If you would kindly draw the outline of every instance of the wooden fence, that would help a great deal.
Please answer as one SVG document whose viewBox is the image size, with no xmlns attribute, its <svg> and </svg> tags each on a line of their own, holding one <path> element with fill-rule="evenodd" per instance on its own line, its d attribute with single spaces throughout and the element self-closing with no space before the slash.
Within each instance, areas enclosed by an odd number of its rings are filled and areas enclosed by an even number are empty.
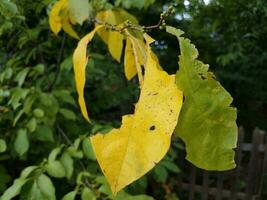
<svg viewBox="0 0 267 200">
<path fill-rule="evenodd" d="M 184 161 L 184 154 L 179 161 L 179 165 L 184 172 L 179 178 L 179 188 L 181 188 L 180 192 L 183 197 L 181 200 L 232 200 L 267 200 L 263 198 L 263 188 L 264 176 L 267 175 L 267 139 L 265 132 L 255 129 L 253 133 L 252 143 L 244 143 L 244 129 L 241 127 L 238 134 L 238 143 L 236 151 L 236 158 L 235 158 L 237 166 L 234 170 L 223 172 L 211 172 L 198 169 L 186 161 Z M 267 180 L 266 176 L 264 180 Z M 185 193 L 188 196 L 184 196 Z"/>
</svg>

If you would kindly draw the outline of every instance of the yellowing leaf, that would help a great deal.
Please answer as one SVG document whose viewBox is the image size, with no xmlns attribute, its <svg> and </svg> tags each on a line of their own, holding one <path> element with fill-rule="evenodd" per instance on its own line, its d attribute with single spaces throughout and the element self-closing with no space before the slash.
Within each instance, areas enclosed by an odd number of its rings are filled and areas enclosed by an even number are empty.
<svg viewBox="0 0 267 200">
<path fill-rule="evenodd" d="M 75 25 L 76 21 L 70 13 L 68 3 L 69 3 L 68 0 L 59 0 L 59 1 L 55 3 L 55 4 L 52 8 L 49 17 L 49 23 L 52 31 L 57 35 L 60 30 L 62 29 L 73 38 L 79 39 L 79 37 L 77 33 L 73 30 L 71 23 Z"/>
<path fill-rule="evenodd" d="M 170 146 L 171 136 L 177 123 L 178 118 L 182 104 L 183 98 L 182 92 L 176 87 L 174 75 L 169 75 L 165 72 L 159 69 L 158 63 L 149 55 L 147 62 L 145 75 L 139 101 L 137 102 L 134 115 L 129 115 L 123 116 L 121 128 L 112 130 L 108 133 L 104 135 L 100 134 L 91 137 L 91 142 L 99 164 L 109 183 L 114 194 L 129 184 L 142 176 L 155 166 L 161 160 L 168 150 Z"/>
<path fill-rule="evenodd" d="M 123 47 L 123 39 L 124 39 L 123 35 L 116 31 L 102 29 L 97 32 L 98 34 L 101 38 L 108 46 L 110 53 L 114 59 L 116 59 L 119 63 L 120 61 L 121 55 Z M 101 21 L 110 25 L 119 25 L 128 20 L 129 21 L 134 24 L 138 24 L 138 22 L 135 17 L 131 15 L 125 11 L 121 9 L 114 9 L 112 10 L 108 10 L 100 12 L 96 15 L 96 19 Z"/>
<path fill-rule="evenodd" d="M 57 2 L 56 2 L 52 8 L 49 16 L 49 22 L 51 30 L 57 35 L 59 31 L 60 31 L 62 27 L 60 15 L 60 12 L 63 6 L 67 4 L 67 0 L 61 0 Z"/>
<path fill-rule="evenodd" d="M 78 34 L 74 31 L 70 23 L 70 19 L 68 15 L 68 11 L 67 10 L 63 10 L 62 13 L 62 27 L 64 31 L 74 38 L 79 39 L 79 38 Z"/>
<path fill-rule="evenodd" d="M 128 80 L 131 80 L 136 74 L 137 73 L 135 61 L 133 48 L 132 47 L 131 41 L 128 37 L 126 40 L 125 54 L 124 61 L 124 67 L 125 75 Z"/>
<path fill-rule="evenodd" d="M 116 59 L 119 63 L 120 61 L 121 55 L 123 47 L 123 35 L 118 32 L 114 31 L 110 31 L 109 33 L 108 42 L 108 48 L 110 52 L 110 53 L 114 59 Z"/>
<path fill-rule="evenodd" d="M 86 53 L 88 43 L 91 41 L 95 34 L 97 30 L 99 30 L 104 27 L 102 26 L 97 26 L 94 30 L 89 33 L 84 37 L 80 40 L 74 52 L 73 57 L 73 62 L 75 78 L 77 93 L 78 91 L 79 104 L 83 115 L 89 122 L 90 120 L 87 111 L 87 110 L 84 98 L 84 88 L 86 80 L 86 67 L 88 60 Z"/>
</svg>

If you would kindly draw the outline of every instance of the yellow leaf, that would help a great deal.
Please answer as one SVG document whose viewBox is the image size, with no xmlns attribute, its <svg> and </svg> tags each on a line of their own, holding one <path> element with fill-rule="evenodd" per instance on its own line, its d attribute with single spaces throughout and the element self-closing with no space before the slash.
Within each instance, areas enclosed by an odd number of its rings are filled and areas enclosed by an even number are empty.
<svg viewBox="0 0 267 200">
<path fill-rule="evenodd" d="M 76 89 L 78 93 L 79 103 L 81 111 L 84 117 L 90 122 L 89 116 L 88 115 L 86 106 L 84 98 L 84 88 L 86 80 L 86 67 L 88 60 L 86 53 L 88 43 L 91 41 L 95 34 L 99 29 L 103 28 L 103 26 L 96 26 L 94 30 L 89 33 L 84 37 L 80 40 L 74 52 L 73 57 L 73 62 L 75 78 L 76 85 Z"/>
<path fill-rule="evenodd" d="M 143 85 L 139 100 L 136 106 L 134 115 L 129 115 L 123 116 L 121 128 L 112 130 L 108 133 L 104 135 L 98 134 L 90 138 L 92 143 L 95 154 L 100 166 L 108 181 L 114 194 L 126 186 L 139 178 L 145 174 L 157 164 L 164 156 L 167 152 L 170 146 L 171 136 L 177 123 L 178 118 L 182 104 L 183 98 L 182 92 L 176 87 L 174 75 L 169 75 L 158 67 L 159 63 L 149 53 Z"/>
<path fill-rule="evenodd" d="M 123 39 L 124 39 L 123 35 L 118 32 L 110 30 L 109 30 L 102 29 L 97 32 L 98 34 L 101 38 L 108 46 L 109 51 L 113 58 L 120 62 L 121 55 L 123 47 Z M 121 9 L 114 9 L 112 10 L 108 10 L 97 13 L 96 18 L 96 19 L 101 21 L 102 22 L 107 23 L 110 25 L 119 25 L 128 20 L 132 23 L 134 24 L 138 24 L 138 22 L 135 17 L 131 15 L 125 11 Z"/>
<path fill-rule="evenodd" d="M 74 31 L 71 24 L 70 25 L 69 11 L 65 9 L 62 12 L 61 16 L 62 22 L 62 27 L 64 31 L 72 37 L 78 39 L 79 39 L 79 38 L 78 34 Z"/>
<path fill-rule="evenodd" d="M 59 31 L 60 31 L 62 27 L 60 15 L 60 12 L 65 5 L 67 4 L 67 0 L 61 0 L 57 2 L 56 2 L 52 8 L 50 13 L 49 16 L 49 22 L 51 30 L 57 35 Z"/>
<path fill-rule="evenodd" d="M 123 35 L 118 32 L 114 31 L 110 31 L 109 33 L 108 42 L 108 47 L 109 51 L 113 58 L 117 60 L 119 63 L 120 61 L 121 55 L 123 47 Z"/>
<path fill-rule="evenodd" d="M 124 61 L 124 67 L 125 75 L 128 80 L 131 80 L 137 73 L 135 60 L 134 53 L 132 46 L 131 41 L 128 37 L 126 40 L 125 54 Z"/>
</svg>

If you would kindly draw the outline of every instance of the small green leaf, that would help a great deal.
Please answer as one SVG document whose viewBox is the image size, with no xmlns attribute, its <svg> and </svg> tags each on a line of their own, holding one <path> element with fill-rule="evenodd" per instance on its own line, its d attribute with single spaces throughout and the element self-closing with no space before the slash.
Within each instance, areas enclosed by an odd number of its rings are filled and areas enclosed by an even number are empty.
<svg viewBox="0 0 267 200">
<path fill-rule="evenodd" d="M 85 187 L 82 192 L 81 199 L 84 200 L 96 200 L 96 196 L 92 190 L 86 187 Z"/>
<path fill-rule="evenodd" d="M 51 200 L 56 200 L 55 191 L 54 185 L 53 184 L 50 178 L 44 174 L 42 174 L 38 177 L 37 182 L 37 184 L 43 196 L 47 198 L 44 199 Z"/>
<path fill-rule="evenodd" d="M 21 173 L 20 178 L 26 179 L 32 172 L 38 168 L 38 166 L 31 166 L 27 167 L 24 169 L 23 170 Z"/>
<path fill-rule="evenodd" d="M 70 179 L 73 173 L 73 160 L 71 156 L 66 152 L 64 152 L 61 157 L 60 160 L 60 161 L 64 167 L 64 168 L 66 172 L 66 176 L 69 180 Z"/>
<path fill-rule="evenodd" d="M 76 148 L 72 146 L 68 148 L 67 147 L 67 151 L 72 157 L 80 159 L 83 158 L 83 152 L 79 150 L 76 149 Z"/>
<path fill-rule="evenodd" d="M 160 163 L 160 165 L 164 166 L 165 168 L 175 173 L 179 173 L 180 171 L 179 167 L 173 162 L 166 160 L 162 160 Z"/>
<path fill-rule="evenodd" d="M 45 169 L 50 176 L 57 178 L 62 178 L 66 176 L 65 168 L 64 167 L 60 161 L 54 160 L 56 161 L 48 162 L 48 163 L 45 167 Z"/>
<path fill-rule="evenodd" d="M 34 132 L 36 130 L 37 124 L 36 118 L 32 117 L 34 118 L 31 118 L 28 122 L 26 126 L 28 128 L 29 132 Z"/>
<path fill-rule="evenodd" d="M 33 113 L 35 117 L 40 118 L 44 117 L 44 111 L 41 109 L 37 108 L 33 110 Z"/>
<path fill-rule="evenodd" d="M 18 86 L 22 87 L 20 86 L 22 86 L 29 71 L 29 68 L 25 68 L 22 70 L 16 75 L 15 80 L 17 83 L 18 81 Z"/>
<path fill-rule="evenodd" d="M 72 191 L 70 192 L 65 195 L 64 196 L 62 199 L 63 200 L 75 200 L 75 197 L 77 193 L 76 191 Z"/>
<path fill-rule="evenodd" d="M 7 147 L 5 140 L 1 139 L 0 140 L 0 153 L 5 152 Z"/>
<path fill-rule="evenodd" d="M 88 138 L 85 138 L 83 141 L 82 145 L 83 151 L 86 157 L 91 160 L 96 160 L 96 158 L 92 147 L 91 142 Z"/>
<path fill-rule="evenodd" d="M 14 147 L 17 153 L 21 156 L 28 151 L 29 147 L 29 142 L 28 138 L 27 131 L 26 129 L 19 129 L 16 136 L 14 144 Z"/>
<path fill-rule="evenodd" d="M 42 141 L 48 141 L 52 142 L 54 141 L 53 132 L 51 128 L 47 126 L 43 125 L 39 126 L 37 126 L 36 131 L 34 133 L 34 137 L 39 140 Z"/>
<path fill-rule="evenodd" d="M 22 186 L 29 180 L 27 179 L 22 179 L 18 178 L 20 179 L 15 179 L 13 183 L 14 184 L 10 186 L 4 193 L 0 198 L 2 200 L 8 200 L 12 199 L 20 193 Z"/>
<path fill-rule="evenodd" d="M 89 5 L 88 0 L 69 0 L 69 7 L 71 15 L 73 16 L 80 25 L 88 18 L 90 13 L 89 12 L 90 8 Z"/>
<path fill-rule="evenodd" d="M 168 176 L 168 172 L 167 172 L 166 168 L 160 165 L 157 165 L 154 170 L 155 177 L 156 181 L 164 183 L 166 180 Z"/>
<path fill-rule="evenodd" d="M 68 109 L 62 108 L 59 110 L 59 113 L 63 115 L 66 119 L 71 120 L 76 120 L 76 114 L 72 111 Z"/>
</svg>

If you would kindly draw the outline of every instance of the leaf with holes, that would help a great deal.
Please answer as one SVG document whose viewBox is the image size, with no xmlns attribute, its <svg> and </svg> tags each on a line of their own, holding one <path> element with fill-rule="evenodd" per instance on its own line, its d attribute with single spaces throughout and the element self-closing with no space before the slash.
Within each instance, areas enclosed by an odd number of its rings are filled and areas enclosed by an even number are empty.
<svg viewBox="0 0 267 200">
<path fill-rule="evenodd" d="M 121 128 L 112 130 L 105 135 L 100 134 L 90 137 L 97 160 L 111 187 L 113 193 L 116 193 L 127 185 L 141 177 L 156 165 L 163 157 L 169 149 L 171 140 L 171 136 L 177 123 L 178 118 L 182 103 L 182 92 L 176 87 L 174 75 L 169 75 L 165 72 L 159 69 L 158 62 L 149 56 L 146 67 L 146 71 L 139 101 L 136 106 L 134 115 L 129 115 L 123 116 Z"/>
<path fill-rule="evenodd" d="M 168 26 L 167 31 L 177 36 L 180 45 L 179 70 L 176 75 L 176 81 L 179 88 L 184 92 L 185 100 L 176 130 L 177 135 L 185 142 L 187 155 L 186 158 L 195 165 L 206 170 L 228 170 L 235 167 L 233 147 L 235 149 L 237 140 L 236 109 L 230 106 L 232 102 L 232 98 L 228 92 L 221 86 L 212 73 L 208 71 L 208 66 L 197 60 L 198 52 L 194 45 L 187 39 L 181 37 L 182 31 L 176 29 Z"/>
</svg>

